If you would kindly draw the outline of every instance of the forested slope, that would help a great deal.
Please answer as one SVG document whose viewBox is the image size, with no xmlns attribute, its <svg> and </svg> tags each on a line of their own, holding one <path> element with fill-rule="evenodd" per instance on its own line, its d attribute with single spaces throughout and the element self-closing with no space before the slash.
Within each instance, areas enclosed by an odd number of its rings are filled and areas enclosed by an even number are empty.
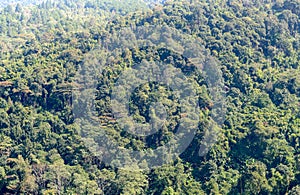
<svg viewBox="0 0 300 195">
<path fill-rule="evenodd" d="M 300 0 L 240 1 L 236 0 L 224 1 L 211 0 L 169 1 L 150 10 L 144 4 L 140 6 L 132 1 L 125 3 L 114 2 L 109 4 L 94 0 L 86 1 L 66 0 L 62 2 L 48 1 L 36 6 L 27 6 L 15 5 L 4 7 L 0 12 L 0 154 L 0 194 L 7 194 L 253 194 L 300 194 L 300 111 L 300 90 L 299 85 L 300 65 Z M 88 54 L 98 46 L 106 36 L 124 27 L 155 25 L 163 24 L 175 28 L 181 32 L 199 38 L 207 50 L 214 57 L 219 60 L 227 92 L 227 111 L 226 118 L 218 135 L 217 141 L 206 155 L 201 158 L 198 154 L 201 128 L 189 148 L 174 162 L 149 171 L 133 171 L 115 168 L 106 165 L 90 151 L 83 142 L 72 112 L 72 90 L 76 73 Z M 149 139 L 140 139 L 120 131 L 119 124 L 111 123 L 108 117 L 110 92 L 119 70 L 124 70 L 124 66 L 142 58 L 155 58 L 155 52 L 141 48 L 125 56 L 121 55 L 112 60 L 114 65 L 104 73 L 99 82 L 97 102 L 98 118 L 106 119 L 106 125 L 110 135 L 123 147 L 142 149 L 167 140 L 172 131 L 167 130 Z M 132 106 L 137 120 L 147 121 L 149 116 L 148 103 L 156 97 L 151 91 L 156 87 L 150 84 L 141 87 L 134 95 Z M 210 110 L 208 93 L 204 85 L 200 85 L 203 91 L 199 99 L 204 124 Z M 180 113 L 176 112 L 176 100 L 169 108 L 175 110 L 167 125 L 175 125 Z M 161 88 L 160 93 L 165 95 L 163 101 L 170 102 L 170 96 L 165 88 Z M 169 57 L 177 58 L 176 54 L 168 53 Z"/>
</svg>

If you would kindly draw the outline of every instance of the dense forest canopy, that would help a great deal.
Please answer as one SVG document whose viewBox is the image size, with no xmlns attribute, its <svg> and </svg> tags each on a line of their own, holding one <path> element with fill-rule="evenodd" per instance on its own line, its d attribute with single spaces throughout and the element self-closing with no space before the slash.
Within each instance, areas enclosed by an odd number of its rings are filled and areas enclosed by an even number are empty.
<svg viewBox="0 0 300 195">
<path fill-rule="evenodd" d="M 300 49 L 300 0 L 266 0 L 262 1 L 216 0 L 130 1 L 84 0 L 65 0 L 59 1 L 48 0 L 44 1 L 0 1 L 0 100 L 0 194 L 169 194 L 284 194 L 295 195 L 300 193 Z M 130 97 L 130 113 L 135 121 L 142 123 L 149 122 L 152 111 L 151 102 L 158 100 L 162 102 L 169 117 L 163 127 L 154 135 L 143 137 L 133 135 L 123 130 L 112 114 L 111 100 L 114 84 L 122 72 L 133 69 L 133 64 L 153 60 L 158 60 L 181 69 L 196 89 L 196 99 L 199 105 L 199 120 L 194 138 L 186 150 L 170 163 L 151 169 L 139 170 L 124 169 L 112 166 L 102 161 L 82 139 L 82 127 L 76 122 L 73 111 L 73 90 L 81 87 L 76 84 L 76 76 L 87 59 L 95 59 L 100 60 L 106 59 L 107 66 L 98 77 L 95 101 L 96 118 L 104 128 L 106 133 L 120 148 L 140 151 L 166 144 L 174 134 L 181 118 L 185 117 L 176 98 L 168 87 L 151 81 L 139 86 Z M 105 49 L 99 50 L 99 45 L 109 47 L 114 43 L 125 40 L 115 36 L 121 29 L 135 29 L 140 27 L 165 25 L 199 41 L 207 54 L 218 61 L 217 68 L 222 76 L 226 93 L 226 114 L 221 126 L 213 128 L 217 136 L 213 138 L 213 145 L 203 156 L 198 153 L 203 140 L 204 132 L 213 113 L 213 94 L 209 89 L 209 84 L 189 66 L 190 62 L 174 52 L 156 46 L 131 48 L 130 38 L 121 50 L 125 52 L 117 52 L 104 59 Z M 94 129 L 90 123 L 83 127 L 88 130 Z"/>
</svg>

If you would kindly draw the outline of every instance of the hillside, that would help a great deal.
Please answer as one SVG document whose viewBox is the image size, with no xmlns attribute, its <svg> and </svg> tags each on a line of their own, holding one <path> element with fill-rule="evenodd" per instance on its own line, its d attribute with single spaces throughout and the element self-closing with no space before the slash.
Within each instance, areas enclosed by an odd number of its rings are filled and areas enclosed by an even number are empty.
<svg viewBox="0 0 300 195">
<path fill-rule="evenodd" d="M 58 2 L 49 0 L 37 5 L 15 4 L 7 6 L 2 0 L 0 14 L 0 194 L 170 194 L 287 194 L 292 195 L 300 193 L 300 26 L 300 0 L 239 1 L 235 0 L 226 1 L 216 0 L 167 1 L 149 8 L 144 2 L 138 1 L 66 0 Z M 155 151 L 159 147 L 171 142 L 170 147 L 177 147 L 181 142 L 172 143 L 172 139 L 179 131 L 193 136 L 188 145 L 175 159 L 156 167 L 143 156 L 148 149 Z M 122 119 L 122 106 L 114 101 L 126 95 L 126 107 L 132 118 Z M 135 77 L 150 77 L 151 73 L 170 84 L 161 84 L 155 79 L 144 83 Z M 153 153 L 149 159 L 170 159 L 169 152 Z M 174 72 L 167 72 L 169 76 L 160 77 L 155 70 L 162 68 L 168 71 L 168 67 L 175 67 Z M 132 132 L 130 128 L 138 123 L 144 132 Z M 147 122 L 158 128 L 157 133 L 151 134 Z M 127 97 L 124 89 L 131 89 L 133 85 L 137 85 Z M 94 93 L 90 96 L 87 86 L 93 86 Z M 134 158 L 124 151 L 137 151 Z M 78 99 L 78 93 L 87 99 Z M 95 107 L 89 109 L 90 100 Z M 156 123 L 163 121 L 163 125 L 158 127 Z M 152 102 L 162 102 L 154 107 Z M 207 139 L 206 132 L 212 136 Z M 99 68 L 97 64 L 106 65 Z"/>
</svg>

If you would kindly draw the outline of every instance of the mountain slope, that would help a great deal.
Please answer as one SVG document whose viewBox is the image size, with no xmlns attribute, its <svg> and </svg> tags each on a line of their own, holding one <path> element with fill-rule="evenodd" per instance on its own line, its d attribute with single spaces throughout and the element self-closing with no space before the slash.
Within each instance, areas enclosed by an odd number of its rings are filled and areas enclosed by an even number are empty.
<svg viewBox="0 0 300 195">
<path fill-rule="evenodd" d="M 299 172 L 300 120 L 299 104 L 300 92 L 299 83 L 300 45 L 299 0 L 271 1 L 190 1 L 172 1 L 164 2 L 164 6 L 155 6 L 152 10 L 142 9 L 131 1 L 126 4 L 111 4 L 92 1 L 67 1 L 61 4 L 49 1 L 36 6 L 21 6 L 17 10 L 15 6 L 1 10 L 0 21 L 0 98 L 0 194 L 193 194 L 299 194 L 300 176 Z M 84 143 L 81 134 L 81 129 L 75 121 L 72 111 L 72 89 L 79 87 L 74 84 L 76 75 L 88 57 L 102 59 L 99 53 L 91 53 L 102 44 L 118 42 L 121 38 L 112 36 L 122 28 L 131 29 L 143 26 L 157 26 L 162 24 L 176 29 L 187 36 L 197 37 L 209 54 L 220 62 L 218 66 L 222 73 L 226 90 L 227 111 L 224 123 L 218 131 L 217 141 L 204 157 L 198 154 L 204 130 L 212 112 L 211 95 L 201 76 L 188 72 L 199 92 L 198 96 L 201 120 L 194 139 L 186 151 L 179 156 L 174 162 L 148 171 L 136 171 L 113 168 L 94 155 Z M 151 101 L 161 100 L 169 109 L 170 117 L 166 123 L 166 127 L 152 137 L 142 138 L 130 135 L 111 119 L 111 108 L 110 99 L 114 83 L 123 71 L 130 69 L 132 64 L 139 62 L 143 59 L 160 59 L 169 64 L 186 68 L 188 62 L 181 58 L 175 53 L 155 47 L 130 48 L 130 41 L 123 48 L 127 53 L 113 53 L 108 67 L 99 78 L 96 101 L 97 117 L 102 123 L 110 137 L 122 148 L 142 150 L 166 143 L 175 131 L 171 127 L 178 126 L 178 118 L 185 116 L 180 111 L 178 103 L 168 88 L 154 83 L 146 84 L 135 90 L 131 97 L 130 108 L 135 121 L 146 122 L 150 120 Z"/>
</svg>

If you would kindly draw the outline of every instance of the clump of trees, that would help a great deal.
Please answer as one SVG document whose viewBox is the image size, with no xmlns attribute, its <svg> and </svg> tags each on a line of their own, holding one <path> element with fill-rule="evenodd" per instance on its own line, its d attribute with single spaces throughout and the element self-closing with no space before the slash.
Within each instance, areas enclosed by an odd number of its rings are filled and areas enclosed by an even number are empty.
<svg viewBox="0 0 300 195">
<path fill-rule="evenodd" d="M 0 176 L 0 194 L 296 194 L 300 192 L 299 156 L 300 142 L 299 86 L 300 4 L 299 0 L 251 1 L 168 1 L 162 6 L 155 6 L 151 10 L 145 7 L 140 12 L 138 5 L 132 1 L 122 4 L 117 1 L 80 1 L 66 0 L 60 3 L 48 0 L 36 6 L 10 5 L 0 9 Z M 199 130 L 189 148 L 172 163 L 149 171 L 131 171 L 113 168 L 105 164 L 85 147 L 80 135 L 80 129 L 74 121 L 72 110 L 72 88 L 79 88 L 74 83 L 74 78 L 87 53 L 93 50 L 105 39 L 116 31 L 123 27 L 155 25 L 167 25 L 191 36 L 198 37 L 203 45 L 212 56 L 219 60 L 227 92 L 227 110 L 226 119 L 219 132 L 217 142 L 205 156 L 199 156 L 198 152 L 202 136 L 201 132 L 211 111 L 209 102 L 210 95 L 199 75 L 190 74 L 198 83 L 201 121 Z M 109 59 L 110 66 L 104 71 L 99 80 L 97 103 L 98 120 L 102 120 L 109 134 L 120 146 L 139 150 L 167 142 L 173 131 L 171 127 L 175 127 L 183 113 L 179 112 L 178 104 L 166 87 L 151 83 L 143 85 L 133 93 L 130 107 L 136 121 L 144 122 L 149 120 L 150 102 L 159 97 L 168 105 L 170 117 L 164 129 L 154 136 L 142 139 L 123 132 L 117 124 L 111 120 L 109 96 L 115 80 L 121 72 L 135 62 L 145 59 L 160 59 L 184 69 L 187 63 L 174 53 L 167 51 L 157 52 L 160 48 L 141 48 L 134 50 L 128 47 L 123 49 L 128 53 L 120 53 Z"/>
</svg>

